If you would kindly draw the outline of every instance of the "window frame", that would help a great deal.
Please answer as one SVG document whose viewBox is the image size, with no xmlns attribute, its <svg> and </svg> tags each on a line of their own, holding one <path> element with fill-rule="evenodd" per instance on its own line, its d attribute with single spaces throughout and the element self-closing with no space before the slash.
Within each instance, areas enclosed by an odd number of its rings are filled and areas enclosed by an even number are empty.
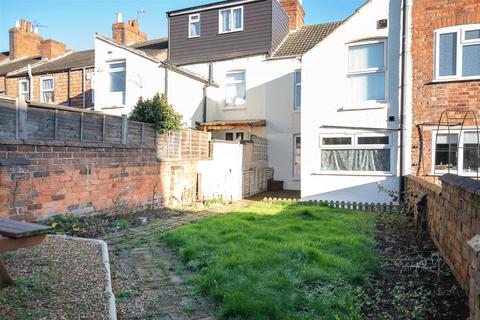
<svg viewBox="0 0 480 320">
<path fill-rule="evenodd" d="M 225 74 L 225 99 L 224 108 L 229 110 L 232 109 L 239 108 L 243 108 L 246 106 L 247 102 L 247 74 L 246 70 L 230 70 L 232 71 L 227 71 Z M 227 94 L 229 85 L 234 85 L 240 83 L 244 83 L 245 89 L 245 94 L 244 103 L 242 104 L 236 104 L 228 105 L 227 102 Z M 242 81 L 237 81 L 229 82 L 228 79 L 228 75 L 233 74 L 239 74 L 241 73 L 245 74 L 244 75 L 244 80 Z"/>
<path fill-rule="evenodd" d="M 238 6 L 230 8 L 222 9 L 218 11 L 218 33 L 220 34 L 224 34 L 243 31 L 244 29 L 244 7 L 242 6 Z M 224 11 L 230 11 L 230 16 L 231 18 L 230 23 L 230 27 L 231 27 L 229 31 L 223 31 L 222 29 L 223 25 L 222 12 L 226 12 Z M 241 12 L 241 27 L 239 28 L 235 28 L 234 23 L 234 10 L 235 10 L 240 8 Z"/>
<path fill-rule="evenodd" d="M 464 141 L 465 133 L 476 133 L 476 129 L 472 128 L 465 128 L 460 135 L 460 130 L 444 130 L 432 131 L 431 152 L 431 167 L 430 174 L 434 176 L 440 176 L 449 173 L 448 170 L 435 170 L 436 154 L 436 143 L 438 135 L 455 134 L 457 135 L 458 142 L 457 155 L 457 170 L 451 168 L 450 172 L 462 176 L 471 177 L 476 177 L 478 172 L 465 172 L 463 167 L 464 165 Z M 480 173 L 480 164 L 478 170 L 479 175 Z"/>
<path fill-rule="evenodd" d="M 224 139 L 227 141 L 234 141 L 241 140 L 241 141 L 245 140 L 245 132 L 243 131 L 226 131 L 224 134 Z M 227 140 L 227 134 L 232 134 L 232 140 Z M 237 136 L 241 135 L 242 137 L 240 138 Z"/>
<path fill-rule="evenodd" d="M 201 33 L 201 14 L 199 13 L 195 13 L 197 14 L 190 14 L 188 20 L 188 38 L 196 38 L 200 37 Z M 198 22 L 199 26 L 199 31 L 198 35 L 192 35 L 191 30 L 192 32 L 192 25 Z M 191 20 L 195 17 L 199 18 L 198 19 L 198 21 L 193 21 Z"/>
<path fill-rule="evenodd" d="M 45 76 L 40 79 L 40 101 L 43 103 L 47 103 L 54 104 L 55 102 L 55 80 L 53 76 Z M 43 81 L 48 80 L 49 80 L 51 79 L 53 84 L 53 88 L 48 90 L 44 90 L 43 87 Z M 53 97 L 52 102 L 45 102 L 44 99 L 44 95 L 43 97 L 44 92 L 51 92 L 53 93 Z"/>
<path fill-rule="evenodd" d="M 468 76 L 463 76 L 463 48 L 472 45 L 480 45 L 480 39 L 465 40 L 465 36 L 467 31 L 477 30 L 480 29 L 480 24 L 470 24 L 468 25 L 460 25 L 438 29 L 434 31 L 434 81 L 440 81 L 465 80 L 480 79 L 480 75 Z M 439 61 L 440 45 L 440 36 L 444 34 L 448 34 L 451 33 L 456 33 L 457 37 L 456 46 L 456 75 L 440 76 L 440 65 Z"/>
<path fill-rule="evenodd" d="M 388 91 L 388 38 L 380 38 L 376 39 L 364 40 L 346 44 L 346 55 L 345 59 L 346 63 L 345 67 L 346 73 L 346 88 L 348 93 L 350 90 L 350 78 L 355 76 L 382 73 L 384 74 L 384 94 L 385 96 L 383 100 L 363 100 L 351 101 L 347 99 L 347 105 L 352 106 L 364 105 L 366 109 L 372 106 L 379 106 L 383 107 L 387 103 L 389 98 Z M 379 43 L 383 43 L 384 49 L 383 60 L 383 67 L 379 68 L 374 68 L 360 69 L 352 71 L 350 69 L 350 62 L 349 58 L 350 50 L 352 47 L 368 45 L 375 44 Z M 349 109 L 348 107 L 344 109 Z"/>
<path fill-rule="evenodd" d="M 24 100 L 30 100 L 30 89 L 29 91 L 30 84 L 28 80 L 19 80 L 18 87 L 18 96 L 21 97 L 23 93 L 27 95 L 27 98 Z M 22 83 L 26 83 L 26 91 L 22 91 L 21 89 L 21 85 Z"/>
<path fill-rule="evenodd" d="M 127 79 L 127 60 L 125 59 L 118 59 L 116 60 L 110 60 L 106 62 L 108 66 L 107 65 L 108 75 L 108 92 L 111 97 L 116 96 L 114 97 L 121 95 L 121 106 L 125 106 L 126 104 Z M 124 91 L 111 91 L 111 73 L 117 73 L 120 72 L 125 72 L 125 84 Z M 126 65 L 123 67 L 119 68 L 115 68 L 113 69 L 109 67 L 113 64 L 117 64 L 118 63 L 123 63 Z"/>
<path fill-rule="evenodd" d="M 294 178 L 300 178 L 301 176 L 301 133 L 297 133 L 293 135 L 293 160 L 292 162 L 293 168 L 292 174 Z M 300 138 L 300 172 L 297 173 L 296 170 L 296 150 L 297 152 L 296 145 L 297 145 L 296 140 L 298 138 Z"/>
<path fill-rule="evenodd" d="M 319 173 L 325 175 L 337 175 L 360 176 L 392 176 L 396 173 L 395 160 L 396 155 L 394 145 L 394 135 L 391 133 L 380 133 L 376 132 L 372 133 L 367 133 L 364 132 L 360 133 L 353 133 L 349 134 L 337 133 L 323 133 L 319 135 Z M 337 170 L 339 171 L 322 170 L 322 150 L 381 150 L 386 149 L 390 150 L 390 171 L 359 171 Z M 389 144 L 375 144 L 367 145 L 358 143 L 358 137 L 384 137 L 389 137 Z M 351 144 L 347 145 L 327 145 L 323 144 L 323 138 L 351 138 Z"/>
<path fill-rule="evenodd" d="M 301 69 L 297 69 L 294 73 L 294 111 L 301 111 L 302 99 L 302 79 L 301 81 L 302 75 L 302 71 Z M 300 87 L 300 105 L 297 105 L 297 87 Z M 298 82 L 298 80 L 297 75 L 300 74 L 300 82 Z"/>
</svg>

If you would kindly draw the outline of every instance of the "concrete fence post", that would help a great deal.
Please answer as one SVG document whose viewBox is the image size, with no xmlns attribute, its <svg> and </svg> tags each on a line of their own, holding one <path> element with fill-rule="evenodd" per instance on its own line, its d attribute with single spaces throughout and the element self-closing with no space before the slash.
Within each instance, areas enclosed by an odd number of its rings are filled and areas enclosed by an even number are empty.
<svg viewBox="0 0 480 320">
<path fill-rule="evenodd" d="M 17 130 L 16 135 L 17 139 L 26 139 L 27 137 L 27 105 L 26 101 L 20 98 L 17 98 L 16 104 L 17 108 L 17 127 L 16 125 Z"/>
<path fill-rule="evenodd" d="M 128 120 L 127 115 L 122 115 L 122 134 L 121 143 L 123 144 L 127 144 L 128 136 Z"/>
</svg>

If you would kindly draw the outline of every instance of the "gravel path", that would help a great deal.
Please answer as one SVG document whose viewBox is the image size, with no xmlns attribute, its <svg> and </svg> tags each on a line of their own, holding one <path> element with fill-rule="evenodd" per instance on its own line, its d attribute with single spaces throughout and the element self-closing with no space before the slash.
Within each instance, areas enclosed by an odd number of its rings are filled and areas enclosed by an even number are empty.
<svg viewBox="0 0 480 320">
<path fill-rule="evenodd" d="M 108 235 L 104 239 L 108 244 L 111 266 L 113 291 L 115 295 L 118 319 L 162 319 L 175 320 L 198 319 L 215 319 L 216 308 L 209 300 L 194 294 L 192 287 L 183 280 L 189 273 L 171 249 L 162 242 L 162 235 L 167 231 L 180 226 L 213 216 L 217 216 L 233 211 L 250 203 L 249 201 L 241 201 L 232 204 L 206 210 L 207 211 L 153 219 L 145 226 L 128 229 L 122 232 Z"/>
<path fill-rule="evenodd" d="M 108 319 L 108 297 L 105 291 L 105 282 L 106 274 L 102 259 L 101 247 L 96 243 L 51 237 L 47 237 L 41 245 L 34 247 L 6 253 L 1 255 L 12 277 L 16 282 L 16 286 L 0 290 L 0 319 L 93 319 L 97 320 Z"/>
</svg>

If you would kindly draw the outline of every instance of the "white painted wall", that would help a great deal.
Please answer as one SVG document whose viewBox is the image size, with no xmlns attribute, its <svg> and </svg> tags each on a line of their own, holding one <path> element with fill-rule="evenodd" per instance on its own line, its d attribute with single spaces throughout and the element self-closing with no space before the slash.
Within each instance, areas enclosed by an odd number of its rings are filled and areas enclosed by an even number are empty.
<svg viewBox="0 0 480 320">
<path fill-rule="evenodd" d="M 222 199 L 230 201 L 234 201 L 242 199 L 242 171 L 243 145 L 237 142 L 224 142 L 214 141 L 213 144 L 212 160 L 203 160 L 198 162 L 198 171 L 202 176 L 202 194 L 205 199 Z"/>
<path fill-rule="evenodd" d="M 153 97 L 156 93 L 165 94 L 165 69 L 157 62 L 146 58 L 121 47 L 117 46 L 96 37 L 95 42 L 95 110 L 110 114 L 118 115 L 129 114 L 140 97 L 147 99 Z M 168 96 L 169 102 L 182 115 L 184 123 L 186 127 L 195 127 L 195 122 L 202 120 L 203 83 L 173 71 L 168 71 Z M 110 81 L 109 80 L 108 63 L 117 60 L 126 60 L 126 91 L 125 104 L 121 105 L 116 97 L 109 92 Z"/>
<path fill-rule="evenodd" d="M 393 156 L 392 173 L 388 175 L 325 174 L 320 171 L 320 155 L 319 138 L 321 134 L 334 133 L 352 134 L 357 133 L 382 133 L 375 130 L 322 129 L 321 126 L 331 125 L 340 126 L 378 128 L 389 128 L 393 130 L 399 127 L 399 80 L 400 58 L 400 0 L 372 0 L 347 21 L 303 57 L 303 91 L 302 96 L 303 102 L 301 119 L 302 131 L 302 197 L 309 199 L 351 201 L 385 202 L 391 199 L 385 194 L 377 192 L 377 183 L 390 190 L 398 190 L 398 131 L 392 131 L 393 139 L 392 151 Z M 377 108 L 345 111 L 341 108 L 350 107 L 347 103 L 347 43 L 377 38 L 387 38 L 388 58 L 387 73 L 387 104 L 376 105 Z M 388 19 L 388 29 L 377 29 L 377 20 Z M 395 116 L 395 121 L 389 123 L 388 116 Z M 368 105 L 358 105 L 354 107 L 364 108 Z"/>
<path fill-rule="evenodd" d="M 300 112 L 294 110 L 294 71 L 301 68 L 301 62 L 297 59 L 267 60 L 265 56 L 253 56 L 244 58 L 213 62 L 213 80 L 221 86 L 217 88 L 209 87 L 208 94 L 207 121 L 224 120 L 266 120 L 266 128 L 254 128 L 251 133 L 268 139 L 269 161 L 269 167 L 274 168 L 274 179 L 285 182 L 285 189 L 300 190 L 300 178 L 293 176 L 293 135 L 300 133 Z M 246 104 L 240 107 L 230 108 L 225 108 L 225 94 L 226 72 L 236 70 L 246 70 Z M 208 64 L 185 65 L 184 68 L 208 78 Z M 212 134 L 214 138 L 224 138 L 225 131 Z M 248 129 L 243 131 L 248 134 Z"/>
</svg>

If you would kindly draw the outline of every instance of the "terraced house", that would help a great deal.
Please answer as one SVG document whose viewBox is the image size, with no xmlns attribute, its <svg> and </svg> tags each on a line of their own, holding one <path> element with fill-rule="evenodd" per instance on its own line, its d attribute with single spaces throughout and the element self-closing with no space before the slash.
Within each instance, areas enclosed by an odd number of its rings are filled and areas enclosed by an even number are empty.
<svg viewBox="0 0 480 320">
<path fill-rule="evenodd" d="M 213 138 L 230 140 L 243 139 L 251 139 L 254 135 L 268 140 L 268 165 L 274 169 L 274 177 L 285 189 L 300 190 L 301 162 L 301 125 L 300 117 L 302 109 L 302 56 L 339 26 L 339 22 L 307 26 L 303 25 L 305 13 L 301 0 L 253 0 L 249 1 L 224 1 L 167 12 L 169 27 L 169 62 L 216 82 L 219 87 L 207 87 L 205 95 L 205 102 L 201 120 L 196 125 L 212 133 Z"/>
</svg>

